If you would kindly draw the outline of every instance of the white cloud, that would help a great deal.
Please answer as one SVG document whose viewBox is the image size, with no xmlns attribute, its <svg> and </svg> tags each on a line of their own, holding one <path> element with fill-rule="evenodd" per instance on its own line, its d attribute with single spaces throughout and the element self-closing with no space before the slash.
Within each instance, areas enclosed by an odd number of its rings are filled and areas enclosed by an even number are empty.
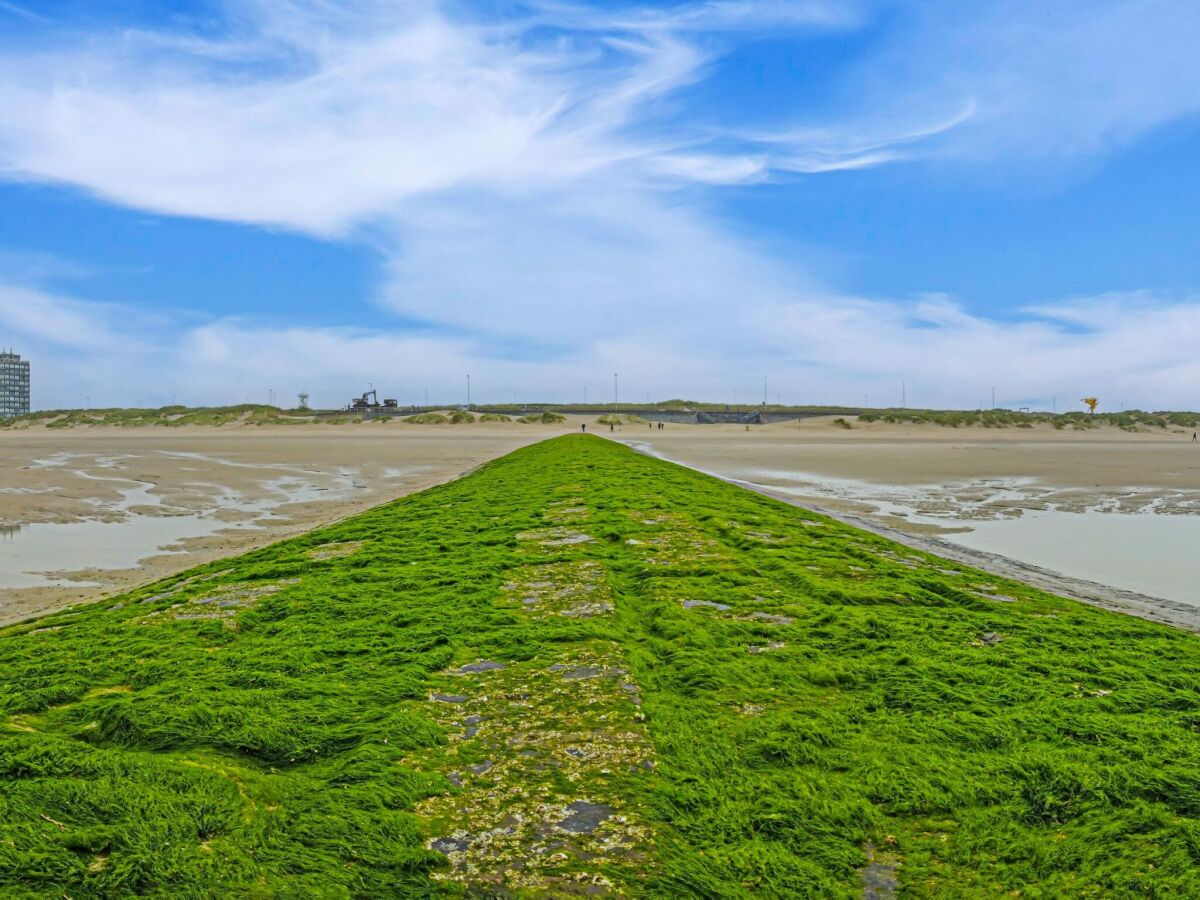
<svg viewBox="0 0 1200 900">
<path fill-rule="evenodd" d="M 558 356 L 516 357 L 497 352 L 496 341 L 469 336 L 416 335 L 396 330 L 296 327 L 228 318 L 198 324 L 182 317 L 138 318 L 122 307 L 84 302 L 24 288 L 0 287 L 0 328 L 32 358 L 35 404 L 41 407 L 82 406 L 87 393 L 94 405 L 265 402 L 269 389 L 285 400 L 304 390 L 323 406 L 338 406 L 371 384 L 405 404 L 421 402 L 427 387 L 434 402 L 462 402 L 469 373 L 477 402 L 552 401 L 606 400 L 612 396 L 612 372 L 619 372 L 623 400 L 685 396 L 756 403 L 766 374 L 772 402 L 860 404 L 867 394 L 872 405 L 897 405 L 903 379 L 910 405 L 969 407 L 989 403 L 992 385 L 1001 404 L 1047 406 L 1056 394 L 1062 410 L 1084 395 L 1098 394 L 1108 407 L 1196 408 L 1199 377 L 1200 305 L 1194 297 L 1167 298 L 1141 294 L 1083 298 L 1032 311 L 1012 322 L 973 315 L 946 296 L 898 303 L 809 292 L 777 296 L 772 285 L 750 284 L 746 294 L 734 297 L 722 331 L 708 322 L 637 322 L 619 332 L 604 329 Z"/>
<path fill-rule="evenodd" d="M 76 351 L 96 351 L 129 345 L 125 334 L 115 330 L 115 324 L 131 315 L 129 310 L 56 296 L 18 285 L 0 285 L 0 329 L 46 344 L 69 348 Z"/>
<path fill-rule="evenodd" d="M 1199 31 L 1194 5 L 1166 0 L 1053 4 L 1032 12 L 1013 4 L 899 4 L 905 42 L 867 60 L 852 79 L 862 103 L 842 120 L 750 131 L 737 122 L 695 128 L 672 107 L 681 89 L 706 77 L 727 44 L 783 29 L 851 29 L 870 18 L 871 5 L 749 0 L 601 11 L 589 6 L 533 2 L 509 20 L 464 19 L 436 2 L 256 0 L 238 5 L 230 32 L 216 38 L 141 31 L 0 54 L 0 175 L 72 185 L 130 207 L 343 237 L 366 225 L 389 261 L 379 307 L 429 324 L 429 333 L 278 327 L 248 319 L 146 326 L 123 313 L 25 287 L 0 292 L 0 324 L 38 351 L 40 404 L 77 403 L 82 382 L 125 403 L 167 396 L 167 383 L 187 402 L 237 401 L 251 390 L 308 391 L 330 406 L 371 381 L 453 397 L 466 370 L 499 401 L 520 397 L 578 398 L 585 383 L 603 396 L 610 372 L 623 371 L 631 394 L 752 395 L 763 373 L 791 401 L 895 401 L 902 377 L 917 403 L 974 405 L 996 384 L 1018 400 L 1083 390 L 1116 393 L 1144 405 L 1197 405 L 1186 389 L 1200 311 L 1191 299 L 1124 297 L 1046 307 L 1006 321 L 983 318 L 942 297 L 908 303 L 840 296 L 718 222 L 702 202 L 708 187 L 871 166 L 918 156 L 1087 156 L 1197 110 L 1200 88 L 1186 55 Z"/>
<path fill-rule="evenodd" d="M 1195 49 L 1200 38 L 1200 6 L 1190 0 L 1060 0 L 1036 5 L 1020 0 L 961 3 L 956 0 L 904 3 L 901 24 L 878 52 L 862 64 L 851 82 L 865 109 L 881 123 L 893 119 L 895 132 L 902 135 L 917 114 L 934 120 L 970 106 L 974 114 L 906 152 L 906 156 L 940 156 L 987 163 L 997 160 L 1046 162 L 1084 160 L 1126 145 L 1156 128 L 1200 113 L 1200 68 L 1195 65 Z"/>
</svg>

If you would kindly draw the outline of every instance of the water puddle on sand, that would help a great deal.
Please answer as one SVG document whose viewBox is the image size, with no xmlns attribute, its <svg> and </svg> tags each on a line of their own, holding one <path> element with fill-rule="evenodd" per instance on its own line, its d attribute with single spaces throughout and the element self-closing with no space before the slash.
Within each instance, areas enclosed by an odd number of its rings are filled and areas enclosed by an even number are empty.
<svg viewBox="0 0 1200 900">
<path fill-rule="evenodd" d="M 847 500 L 873 507 L 873 518 L 899 517 L 912 523 L 953 530 L 938 534 L 938 539 L 1005 557 L 1074 577 L 1189 605 L 1200 606 L 1200 563 L 1193 549 L 1200 546 L 1200 515 L 1157 512 L 1169 498 L 1161 497 L 1141 501 L 1138 512 L 1122 511 L 1122 503 L 1150 492 L 1140 488 L 1125 489 L 1118 497 L 1094 499 L 1076 512 L 1057 509 L 1052 501 L 1046 509 L 1020 508 L 1025 504 L 1042 504 L 1057 491 L 1030 479 L 983 479 L 960 485 L 886 485 L 792 471 L 760 470 L 749 474 L 753 483 L 802 498 Z"/>
<path fill-rule="evenodd" d="M 85 569 L 135 569 L 143 558 L 170 552 L 185 552 L 169 549 L 182 540 L 210 535 L 222 529 L 255 527 L 248 523 L 230 524 L 202 515 L 152 516 L 133 515 L 120 522 L 33 523 L 22 526 L 0 542 L 0 589 L 44 587 L 64 584 L 64 580 L 45 573 L 52 573 Z M 72 584 L 91 585 L 95 582 L 73 582 Z"/>
<path fill-rule="evenodd" d="M 1195 551 L 1200 545 L 1200 516 L 1141 513 L 1029 511 L 1017 518 L 970 522 L 971 530 L 942 536 L 944 540 L 1011 558 L 1076 577 L 1172 601 L 1200 607 L 1200 564 Z"/>
<path fill-rule="evenodd" d="M 56 468 L 79 464 L 84 458 L 93 472 L 73 468 L 72 474 L 83 479 L 111 484 L 120 497 L 116 501 L 88 497 L 85 501 L 108 519 L 61 523 L 11 523 L 0 525 L 0 590 L 45 587 L 67 584 L 91 586 L 95 582 L 67 580 L 61 574 L 86 570 L 132 569 L 151 556 L 186 552 L 177 545 L 189 539 L 210 536 L 222 531 L 259 528 L 267 521 L 286 518 L 279 510 L 292 504 L 343 499 L 364 486 L 357 481 L 358 472 L 348 470 L 328 471 L 242 463 L 195 454 L 164 452 L 160 455 L 202 459 L 223 465 L 290 473 L 259 479 L 252 496 L 221 484 L 196 481 L 182 486 L 205 489 L 211 495 L 199 510 L 166 505 L 153 483 L 93 471 L 116 468 L 124 457 L 102 457 L 89 454 L 60 453 L 32 464 L 36 468 Z"/>
</svg>

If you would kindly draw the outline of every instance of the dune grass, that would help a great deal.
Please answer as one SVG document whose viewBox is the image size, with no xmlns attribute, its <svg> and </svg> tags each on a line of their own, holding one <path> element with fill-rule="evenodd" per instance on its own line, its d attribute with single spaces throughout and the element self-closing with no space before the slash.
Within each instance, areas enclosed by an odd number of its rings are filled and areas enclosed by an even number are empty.
<svg viewBox="0 0 1200 900">
<path fill-rule="evenodd" d="M 1131 432 L 1196 429 L 1200 424 L 1200 415 L 1190 412 L 1163 411 L 1151 412 L 1136 410 L 1092 414 L 1080 411 L 1055 414 L 1043 412 L 1024 412 L 1002 409 L 957 411 L 952 410 L 890 409 L 864 412 L 858 417 L 865 422 L 880 421 L 893 424 L 932 424 L 946 427 L 1031 428 L 1037 425 L 1047 425 L 1059 430 L 1088 430 L 1105 425 Z"/>
<path fill-rule="evenodd" d="M 859 896 L 866 882 L 912 896 L 1200 896 L 1200 641 L 1196 636 L 1098 610 L 949 563 L 591 436 L 570 435 L 522 449 L 461 479 L 267 548 L 195 569 L 113 599 L 0 630 L 0 892 L 6 896 L 378 896 L 619 894 L 656 897 Z"/>
<path fill-rule="evenodd" d="M 0 428 L 21 429 L 41 424 L 48 428 L 72 428 L 84 426 L 127 427 L 175 427 L 191 425 L 216 426 L 237 423 L 258 425 L 299 424 L 312 422 L 312 413 L 300 410 L 289 411 L 262 404 L 242 404 L 234 406 L 214 407 L 187 407 L 179 405 L 156 408 L 111 408 L 80 410 L 54 410 L 34 412 L 0 420 Z"/>
</svg>

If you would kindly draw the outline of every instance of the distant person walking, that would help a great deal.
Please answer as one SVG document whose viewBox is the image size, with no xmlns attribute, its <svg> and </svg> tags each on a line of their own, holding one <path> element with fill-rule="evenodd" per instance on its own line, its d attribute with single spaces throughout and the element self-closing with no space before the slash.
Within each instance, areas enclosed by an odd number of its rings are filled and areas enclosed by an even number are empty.
<svg viewBox="0 0 1200 900">
<path fill-rule="evenodd" d="M 581 431 L 586 434 L 586 423 L 581 423 Z"/>
<path fill-rule="evenodd" d="M 1192 442 L 1197 442 L 1197 434 L 1195 431 L 1193 434 Z"/>
</svg>

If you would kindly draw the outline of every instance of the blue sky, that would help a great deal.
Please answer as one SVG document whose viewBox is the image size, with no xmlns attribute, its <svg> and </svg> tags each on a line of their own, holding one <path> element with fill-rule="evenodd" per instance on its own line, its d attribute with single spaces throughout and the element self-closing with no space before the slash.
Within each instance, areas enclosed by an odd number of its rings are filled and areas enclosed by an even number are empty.
<svg viewBox="0 0 1200 900">
<path fill-rule="evenodd" d="M 764 375 L 773 401 L 894 404 L 904 381 L 911 405 L 974 406 L 996 397 L 1009 406 L 1046 406 L 1095 392 L 1106 407 L 1200 408 L 1200 76 L 1192 58 L 1200 37 L 1200 7 L 1177 0 L 1014 2 L 735 0 L 675 4 L 278 0 L 168 3 L 0 0 L 0 340 L 33 358 L 35 405 L 217 403 L 307 393 L 332 406 L 373 384 L 403 400 L 458 399 L 468 372 L 480 401 L 601 398 L 619 370 L 627 397 L 759 398 Z"/>
</svg>

